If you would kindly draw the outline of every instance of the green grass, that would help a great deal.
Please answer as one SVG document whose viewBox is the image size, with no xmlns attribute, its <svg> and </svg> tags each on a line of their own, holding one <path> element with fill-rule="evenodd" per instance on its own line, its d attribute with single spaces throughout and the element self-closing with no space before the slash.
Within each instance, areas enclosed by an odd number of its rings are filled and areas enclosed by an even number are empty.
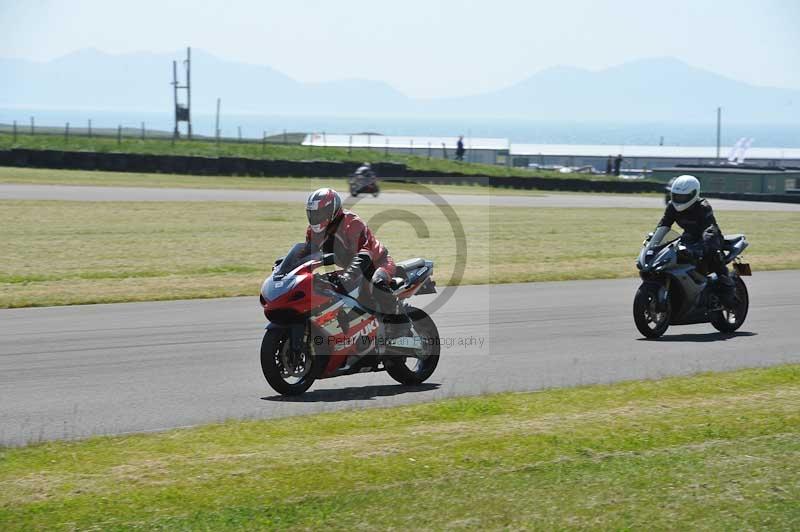
<svg viewBox="0 0 800 532">
<path fill-rule="evenodd" d="M 118 144 L 116 137 L 70 137 L 68 143 L 62 135 L 18 135 L 16 143 L 10 133 L 0 133 L 0 149 L 20 148 L 104 152 L 243 157 L 261 159 L 300 160 L 313 160 L 389 162 L 404 163 L 411 169 L 461 173 L 471 175 L 502 176 L 530 176 L 564 178 L 563 173 L 526 169 L 440 159 L 392 153 L 387 154 L 381 149 L 354 149 L 350 152 L 342 148 L 305 147 L 298 144 L 286 144 L 268 143 L 263 146 L 259 143 L 222 143 L 218 146 L 215 142 L 200 140 L 180 140 L 173 143 L 167 140 L 142 140 L 138 138 L 127 138 Z M 571 178 L 596 178 L 587 174 L 569 174 Z"/>
<path fill-rule="evenodd" d="M 347 181 L 343 178 L 262 177 L 210 176 L 91 171 L 77 170 L 61 170 L 26 168 L 0 167 L 0 184 L 70 185 L 85 186 L 111 186 L 165 188 L 241 189 L 250 190 L 297 190 L 309 192 L 322 187 L 332 187 L 347 195 L 348 191 Z M 476 185 L 423 185 L 439 194 L 504 195 L 540 195 L 543 193 L 533 190 L 519 190 Z M 398 183 L 384 180 L 381 184 L 381 192 L 390 192 L 404 191 L 419 186 L 412 183 Z"/>
<path fill-rule="evenodd" d="M 263 421 L 238 421 L 154 434 L 93 438 L 85 441 L 44 443 L 25 448 L 0 450 L 0 530 L 143 529 L 314 529 L 361 530 L 457 529 L 796 530 L 800 527 L 800 369 L 799 365 L 661 380 L 459 399 L 388 409 L 355 411 Z"/>
<path fill-rule="evenodd" d="M 283 255 L 293 243 L 303 238 L 306 223 L 302 204 L 231 202 L 107 202 L 0 201 L 2 260 L 0 264 L 0 307 L 13 307 L 249 295 L 256 295 L 275 258 Z M 659 209 L 566 209 L 458 206 L 453 209 L 465 229 L 467 250 L 463 283 L 472 284 L 628 277 L 636 275 L 634 261 L 644 234 L 653 228 L 660 215 Z M 437 207 L 423 205 L 383 207 L 365 202 L 356 210 L 374 226 L 377 216 L 391 215 L 396 218 L 379 228 L 378 235 L 398 261 L 419 255 L 433 259 L 436 264 L 435 277 L 440 284 L 448 284 L 458 261 L 451 225 Z M 720 212 L 718 219 L 727 233 L 745 232 L 752 245 L 747 254 L 755 272 L 800 267 L 795 228 L 800 224 L 800 212 Z M 410 223 L 417 216 L 429 229 L 428 237 L 419 238 Z"/>
</svg>

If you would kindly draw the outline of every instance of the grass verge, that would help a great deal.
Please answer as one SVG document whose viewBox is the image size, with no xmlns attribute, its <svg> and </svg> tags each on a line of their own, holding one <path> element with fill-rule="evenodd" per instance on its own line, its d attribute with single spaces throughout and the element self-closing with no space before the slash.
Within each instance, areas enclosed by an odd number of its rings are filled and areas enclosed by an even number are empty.
<svg viewBox="0 0 800 532">
<path fill-rule="evenodd" d="M 303 239 L 306 224 L 302 206 L 283 203 L 212 202 L 105 202 L 1 201 L 2 257 L 0 264 L 0 308 L 32 306 L 255 295 L 275 258 L 283 255 L 293 243 Z M 357 211 L 375 227 L 379 218 L 390 218 L 377 232 L 397 260 L 418 256 L 434 259 L 438 283 L 447 284 L 462 260 L 464 268 L 462 283 L 476 284 L 629 277 L 635 275 L 634 260 L 644 234 L 653 228 L 661 213 L 656 209 L 536 209 L 508 207 L 454 206 L 454 211 L 466 234 L 466 256 L 458 256 L 450 223 L 436 206 L 417 205 L 385 207 L 361 203 Z M 718 219 L 727 233 L 746 232 L 752 245 L 747 255 L 755 271 L 800 267 L 795 228 L 800 222 L 800 212 L 720 212 Z M 418 236 L 411 223 L 422 219 L 429 233 Z"/>
<path fill-rule="evenodd" d="M 348 184 L 344 178 L 259 177 L 207 176 L 168 174 L 150 174 L 115 172 L 0 167 L 0 184 L 66 185 L 89 186 L 107 186 L 163 188 L 239 189 L 248 190 L 296 190 L 309 192 L 322 187 L 330 187 L 348 194 Z M 464 185 L 425 185 L 426 188 L 441 194 L 504 195 L 541 195 L 541 192 L 533 190 L 521 190 L 466 184 Z M 417 186 L 412 183 L 399 183 L 385 181 L 380 184 L 382 192 L 404 191 Z"/>
<path fill-rule="evenodd" d="M 388 529 L 450 528 L 493 529 L 751 529 L 792 530 L 800 526 L 800 365 L 652 381 L 450 400 L 407 407 L 337 413 L 263 421 L 239 421 L 155 434 L 94 438 L 86 441 L 45 443 L 25 448 L 0 450 L 0 528 L 6 530 L 99 528 L 104 529 Z"/>
<path fill-rule="evenodd" d="M 18 135 L 16 143 L 11 134 L 0 132 L 0 149 L 24 148 L 28 149 L 134 153 L 180 155 L 241 157 L 258 159 L 309 160 L 391 162 L 406 164 L 409 169 L 461 173 L 466 175 L 507 176 L 531 176 L 563 178 L 563 174 L 552 171 L 530 170 L 522 168 L 510 168 L 503 166 L 463 162 L 394 153 L 386 154 L 379 144 L 374 150 L 356 149 L 308 147 L 297 144 L 256 143 L 250 142 L 241 143 L 229 142 L 218 145 L 214 141 L 200 140 L 179 140 L 173 143 L 169 140 L 159 139 L 142 140 L 138 138 L 125 138 L 118 144 L 116 137 L 71 137 L 67 142 L 62 135 Z M 571 178 L 608 179 L 608 176 L 593 176 L 589 174 L 569 174 Z"/>
</svg>

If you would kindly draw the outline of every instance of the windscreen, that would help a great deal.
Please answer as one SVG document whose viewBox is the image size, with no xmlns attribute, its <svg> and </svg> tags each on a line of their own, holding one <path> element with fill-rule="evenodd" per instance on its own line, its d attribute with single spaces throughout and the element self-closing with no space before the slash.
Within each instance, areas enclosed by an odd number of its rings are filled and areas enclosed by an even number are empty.
<svg viewBox="0 0 800 532">
<path fill-rule="evenodd" d="M 649 245 L 652 247 L 657 247 L 665 245 L 675 240 L 679 239 L 681 235 L 677 232 L 671 229 L 658 241 L 651 241 Z"/>
<path fill-rule="evenodd" d="M 276 274 L 286 274 L 298 266 L 310 260 L 318 260 L 322 258 L 322 254 L 317 247 L 306 243 L 298 243 L 293 246 L 275 271 Z"/>
</svg>

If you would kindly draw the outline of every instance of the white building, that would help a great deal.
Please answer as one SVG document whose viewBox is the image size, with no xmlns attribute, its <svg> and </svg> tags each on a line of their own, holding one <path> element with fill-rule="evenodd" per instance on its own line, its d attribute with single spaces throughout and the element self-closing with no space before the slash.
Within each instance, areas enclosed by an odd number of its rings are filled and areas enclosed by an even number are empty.
<svg viewBox="0 0 800 532">
<path fill-rule="evenodd" d="M 458 137 L 437 137 L 366 135 L 349 135 L 314 133 L 306 136 L 301 145 L 319 147 L 332 147 L 348 149 L 365 149 L 378 151 L 388 154 L 403 154 L 423 157 L 455 159 L 455 154 Z M 495 138 L 477 138 L 464 136 L 463 141 L 466 152 L 464 158 L 466 162 L 490 164 L 506 164 L 510 147 L 509 139 Z"/>
<path fill-rule="evenodd" d="M 623 169 L 648 169 L 686 164 L 699 165 L 717 163 L 717 148 L 712 146 L 702 147 L 675 146 L 534 144 L 512 143 L 507 139 L 464 137 L 465 161 L 469 162 L 526 167 L 531 165 L 550 166 L 557 165 L 575 167 L 592 165 L 598 171 L 605 171 L 608 157 L 623 156 Z M 315 133 L 306 136 L 302 144 L 306 146 L 374 150 L 388 154 L 404 154 L 425 157 L 454 159 L 458 137 L 389 136 L 376 134 L 350 135 Z M 719 155 L 723 162 L 733 155 L 743 156 L 745 164 L 768 166 L 800 167 L 800 148 L 751 147 L 743 150 L 728 146 L 720 149 Z"/>
<path fill-rule="evenodd" d="M 512 164 L 516 166 L 528 166 L 532 164 L 543 166 L 555 165 L 574 166 L 592 165 L 596 170 L 604 171 L 609 156 L 623 155 L 623 168 L 648 169 L 685 164 L 700 165 L 717 163 L 717 147 L 652 146 L 576 145 L 550 144 L 523 144 L 513 143 L 511 147 Z M 732 155 L 742 154 L 745 164 L 769 166 L 800 166 L 800 149 L 790 148 L 765 148 L 752 147 L 742 151 L 729 146 L 720 148 L 720 158 L 724 163 Z"/>
</svg>

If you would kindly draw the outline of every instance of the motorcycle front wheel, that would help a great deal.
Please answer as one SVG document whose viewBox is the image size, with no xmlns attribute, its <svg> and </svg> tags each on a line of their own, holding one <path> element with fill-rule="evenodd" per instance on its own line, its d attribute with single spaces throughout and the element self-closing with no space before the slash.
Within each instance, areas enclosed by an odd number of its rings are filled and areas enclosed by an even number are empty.
<svg viewBox="0 0 800 532">
<path fill-rule="evenodd" d="M 636 326 L 640 333 L 648 338 L 657 338 L 661 336 L 665 333 L 669 326 L 671 314 L 671 306 L 667 300 L 666 308 L 660 311 L 656 309 L 657 295 L 653 290 L 642 285 L 636 292 L 633 304 L 633 315 Z"/>
<path fill-rule="evenodd" d="M 710 320 L 713 327 L 719 331 L 725 333 L 732 333 L 739 329 L 744 322 L 749 309 L 749 295 L 746 286 L 740 277 L 737 274 L 734 279 L 737 304 L 734 308 L 715 311 L 710 313 Z"/>
<path fill-rule="evenodd" d="M 400 384 L 409 385 L 418 385 L 424 382 L 432 375 L 438 364 L 440 353 L 440 340 L 438 330 L 435 324 L 428 314 L 421 310 L 411 307 L 408 313 L 414 328 L 422 343 L 418 356 L 389 355 L 386 359 L 386 369 L 389 375 Z"/>
<path fill-rule="evenodd" d="M 287 330 L 277 329 L 270 329 L 265 332 L 261 347 L 261 363 L 262 371 L 269 385 L 279 394 L 289 396 L 302 394 L 315 382 L 315 362 L 316 358 L 305 349 L 300 354 L 292 354 Z"/>
</svg>

